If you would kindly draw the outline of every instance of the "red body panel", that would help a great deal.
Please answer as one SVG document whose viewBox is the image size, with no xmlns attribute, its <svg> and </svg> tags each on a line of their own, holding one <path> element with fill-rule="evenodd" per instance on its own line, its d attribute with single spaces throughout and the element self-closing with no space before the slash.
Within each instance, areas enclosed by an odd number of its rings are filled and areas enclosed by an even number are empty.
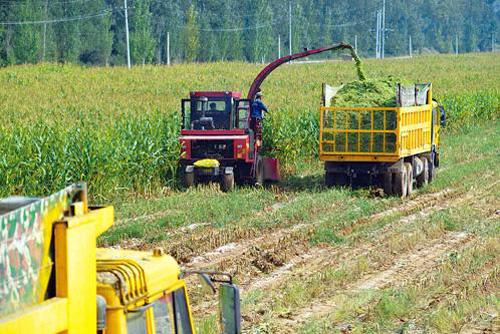
<svg viewBox="0 0 500 334">
<path fill-rule="evenodd" d="M 181 135 L 185 136 L 186 135 L 195 135 L 210 136 L 217 135 L 215 136 L 226 135 L 244 135 L 246 130 L 242 129 L 233 129 L 231 130 L 181 130 Z"/>
<path fill-rule="evenodd" d="M 219 131 L 187 130 L 188 133 L 184 133 L 178 138 L 181 145 L 181 160 L 192 160 L 191 142 L 195 140 L 229 140 L 233 141 L 233 157 L 230 159 L 221 159 L 224 160 L 243 160 L 247 163 L 252 163 L 255 161 L 249 157 L 250 149 L 249 145 L 250 139 L 248 134 L 237 132 L 233 130 L 227 131 L 217 130 Z M 206 132 L 223 132 L 225 133 L 218 134 L 206 135 Z"/>
<path fill-rule="evenodd" d="M 207 91 L 203 92 L 204 91 L 200 92 L 192 92 L 190 93 L 191 97 L 208 97 L 206 98 L 215 97 L 232 97 L 236 99 L 240 99 L 242 95 L 240 92 L 211 92 Z"/>
</svg>

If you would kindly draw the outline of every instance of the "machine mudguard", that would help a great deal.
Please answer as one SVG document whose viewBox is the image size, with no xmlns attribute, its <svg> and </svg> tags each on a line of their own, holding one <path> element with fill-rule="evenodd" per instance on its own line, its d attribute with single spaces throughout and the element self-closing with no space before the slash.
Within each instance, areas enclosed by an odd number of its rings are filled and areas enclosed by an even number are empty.
<svg viewBox="0 0 500 334">
<path fill-rule="evenodd" d="M 281 179 L 279 167 L 279 160 L 276 158 L 267 157 L 263 157 L 264 177 L 265 181 L 276 182 L 282 181 L 281 180 Z"/>
</svg>

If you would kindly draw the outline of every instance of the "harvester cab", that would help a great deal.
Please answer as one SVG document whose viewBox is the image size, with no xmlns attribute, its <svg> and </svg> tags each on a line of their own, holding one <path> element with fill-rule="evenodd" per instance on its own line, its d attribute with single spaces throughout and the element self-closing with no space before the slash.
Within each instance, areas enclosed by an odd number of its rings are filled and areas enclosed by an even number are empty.
<svg viewBox="0 0 500 334">
<path fill-rule="evenodd" d="M 223 191 L 231 191 L 236 184 L 248 183 L 253 184 L 262 184 L 266 181 L 280 181 L 280 176 L 278 159 L 270 157 L 264 157 L 262 149 L 265 144 L 261 139 L 255 122 L 251 122 L 251 107 L 263 81 L 278 67 L 293 60 L 301 58 L 331 50 L 340 50 L 349 49 L 355 55 L 353 47 L 347 44 L 341 43 L 336 45 L 310 50 L 280 58 L 266 66 L 257 76 L 251 86 L 246 98 L 242 98 L 242 94 L 237 92 L 191 92 L 189 99 L 182 100 L 182 128 L 180 137 L 181 151 L 179 166 L 185 186 L 190 187 L 196 184 L 213 181 L 220 182 Z"/>
</svg>

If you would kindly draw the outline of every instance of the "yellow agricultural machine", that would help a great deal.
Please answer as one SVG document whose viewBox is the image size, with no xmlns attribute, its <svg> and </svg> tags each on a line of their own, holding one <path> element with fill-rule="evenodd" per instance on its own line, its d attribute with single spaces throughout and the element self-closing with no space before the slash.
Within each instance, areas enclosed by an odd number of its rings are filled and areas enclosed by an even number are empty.
<svg viewBox="0 0 500 334">
<path fill-rule="evenodd" d="M 412 193 L 414 184 L 419 187 L 423 186 L 434 179 L 436 169 L 439 165 L 439 130 L 445 123 L 445 110 L 432 97 L 432 84 L 420 84 L 409 86 L 399 85 L 395 94 L 398 107 L 367 107 L 331 106 L 331 102 L 340 88 L 331 87 L 325 84 L 323 88 L 323 97 L 320 112 L 320 158 L 325 164 L 325 182 L 326 186 L 381 185 L 386 194 L 406 197 Z"/>
<path fill-rule="evenodd" d="M 87 203 L 86 188 L 83 183 L 69 187 L 47 198 L 28 198 L 12 197 L 0 201 L 0 334 L 55 333 L 168 334 L 176 333 L 189 334 L 195 332 L 184 276 L 191 274 L 198 274 L 215 291 L 214 283 L 219 283 L 220 332 L 225 333 L 240 333 L 240 314 L 239 293 L 230 276 L 220 273 L 183 273 L 175 260 L 158 249 L 151 252 L 96 248 L 96 238 L 113 225 L 114 215 L 113 207 L 89 207 Z"/>
</svg>

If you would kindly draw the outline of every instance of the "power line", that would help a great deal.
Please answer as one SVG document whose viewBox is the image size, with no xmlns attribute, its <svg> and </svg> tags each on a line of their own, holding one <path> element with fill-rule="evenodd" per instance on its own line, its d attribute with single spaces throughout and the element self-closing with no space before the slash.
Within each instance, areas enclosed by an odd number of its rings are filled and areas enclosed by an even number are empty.
<svg viewBox="0 0 500 334">
<path fill-rule="evenodd" d="M 277 20 L 270 23 L 266 24 L 249 27 L 228 28 L 214 29 L 198 29 L 199 31 L 208 32 L 234 32 L 239 31 L 256 30 L 276 25 L 281 21 Z"/>
<path fill-rule="evenodd" d="M 49 4 L 64 4 L 81 3 L 85 3 L 95 1 L 97 0 L 70 0 L 68 1 L 53 1 Z M 24 5 L 37 5 L 35 4 L 30 4 L 22 2 L 21 3 L 17 0 L 10 1 L 4 0 L 0 0 L 0 4 L 5 4 Z"/>
<path fill-rule="evenodd" d="M 71 17 L 56 19 L 48 20 L 26 21 L 14 21 L 0 22 L 0 26 L 1 25 L 5 26 L 26 25 L 49 24 L 67 22 L 83 20 L 95 18 L 104 16 L 112 13 L 117 11 L 121 11 L 124 9 L 121 7 L 118 8 L 106 9 L 94 14 L 82 15 Z"/>
<path fill-rule="evenodd" d="M 19 1 L 15 1 L 9 2 L 0 0 L 0 7 L 5 7 L 3 8 L 10 7 L 8 8 L 15 7 L 27 7 L 31 8 L 36 7 L 40 7 L 42 8 L 46 5 L 43 3 L 34 4 L 24 3 L 19 3 Z M 94 1 L 96 0 L 73 0 L 71 1 L 66 1 L 50 2 L 49 5 L 51 7 L 55 5 L 64 5 L 69 4 L 67 5 L 76 4 L 83 4 Z"/>
</svg>

